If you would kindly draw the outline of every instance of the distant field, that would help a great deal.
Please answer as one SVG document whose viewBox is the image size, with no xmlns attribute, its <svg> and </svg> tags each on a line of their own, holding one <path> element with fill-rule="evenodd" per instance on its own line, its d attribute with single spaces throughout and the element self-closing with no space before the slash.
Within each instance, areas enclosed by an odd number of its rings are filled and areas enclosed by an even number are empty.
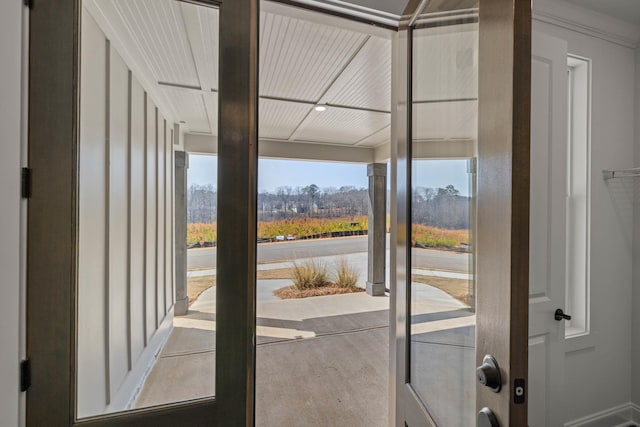
<svg viewBox="0 0 640 427">
<path fill-rule="evenodd" d="M 313 236 L 320 237 L 324 235 L 329 235 L 334 232 L 341 232 L 360 231 L 368 229 L 368 219 L 366 216 L 339 218 L 299 218 L 265 222 L 267 221 L 262 221 L 258 222 L 258 238 L 274 239 L 277 235 L 286 236 L 290 235 L 298 238 Z M 202 242 L 214 242 L 217 240 L 216 223 L 196 223 L 187 225 L 187 244 Z"/>
<path fill-rule="evenodd" d="M 267 222 L 263 221 L 258 223 L 258 238 L 274 239 L 278 236 L 293 236 L 297 239 L 311 237 L 330 237 L 333 232 L 356 232 L 368 229 L 368 218 L 363 216 L 343 218 L 298 218 Z M 457 248 L 464 244 L 469 244 L 470 237 L 468 230 L 452 230 L 432 227 L 415 223 L 412 227 L 412 245 L 418 244 L 434 248 Z M 187 244 L 210 242 L 217 242 L 216 223 L 197 223 L 188 225 L 187 234 Z"/>
</svg>

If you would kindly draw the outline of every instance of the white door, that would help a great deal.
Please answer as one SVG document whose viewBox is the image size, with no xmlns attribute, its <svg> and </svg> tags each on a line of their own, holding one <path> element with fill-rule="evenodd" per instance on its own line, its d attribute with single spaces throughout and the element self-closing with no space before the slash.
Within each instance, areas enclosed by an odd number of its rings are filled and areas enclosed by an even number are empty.
<svg viewBox="0 0 640 427">
<path fill-rule="evenodd" d="M 567 130 L 567 45 L 566 41 L 534 31 L 532 40 L 531 146 L 530 262 L 529 353 L 529 406 L 528 419 L 530 427 L 557 426 L 562 425 L 562 399 L 564 392 L 564 344 L 565 322 L 554 320 L 555 310 L 565 308 L 566 208 Z"/>
</svg>

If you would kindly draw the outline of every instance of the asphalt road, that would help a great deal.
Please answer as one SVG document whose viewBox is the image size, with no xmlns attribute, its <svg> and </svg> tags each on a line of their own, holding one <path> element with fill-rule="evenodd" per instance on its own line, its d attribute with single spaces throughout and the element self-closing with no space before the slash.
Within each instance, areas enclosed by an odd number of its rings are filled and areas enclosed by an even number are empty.
<svg viewBox="0 0 640 427">
<path fill-rule="evenodd" d="M 325 256 L 367 252 L 367 236 L 362 236 L 341 238 L 265 243 L 258 244 L 258 263 L 282 262 L 296 259 Z M 460 272 L 468 272 L 469 254 L 425 249 L 416 249 L 412 251 L 413 257 L 413 266 L 416 267 L 437 269 Z M 192 249 L 188 251 L 188 269 L 216 268 L 216 254 L 217 248 L 204 248 L 202 249 Z M 390 240 L 387 235 L 387 248 Z"/>
</svg>

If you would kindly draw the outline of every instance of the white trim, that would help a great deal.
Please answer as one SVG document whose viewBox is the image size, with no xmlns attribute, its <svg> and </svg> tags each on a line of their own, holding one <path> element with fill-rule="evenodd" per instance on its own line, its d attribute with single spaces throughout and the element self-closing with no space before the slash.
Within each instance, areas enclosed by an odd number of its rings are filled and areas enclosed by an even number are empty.
<svg viewBox="0 0 640 427">
<path fill-rule="evenodd" d="M 640 40 L 640 28 L 603 14 L 564 2 L 552 2 L 548 0 L 533 0 L 533 19 L 542 22 L 555 25 L 584 34 L 614 43 L 630 48 L 636 48 Z"/>
<path fill-rule="evenodd" d="M 633 423 L 636 419 L 640 418 L 640 406 L 630 402 L 595 413 L 591 414 L 581 418 L 565 423 L 563 427 L 600 427 L 604 426 L 617 427 L 625 427 Z M 612 422 L 617 422 L 617 424 L 612 424 Z M 618 417 L 617 421 L 614 417 Z"/>
</svg>

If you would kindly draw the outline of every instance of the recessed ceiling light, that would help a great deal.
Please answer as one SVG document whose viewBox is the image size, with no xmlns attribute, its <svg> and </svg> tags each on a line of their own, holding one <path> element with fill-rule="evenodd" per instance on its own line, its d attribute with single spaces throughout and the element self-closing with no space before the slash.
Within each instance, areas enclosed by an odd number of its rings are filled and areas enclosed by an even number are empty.
<svg viewBox="0 0 640 427">
<path fill-rule="evenodd" d="M 316 105 L 314 108 L 315 111 L 322 112 L 327 110 L 327 107 L 323 105 Z"/>
</svg>

